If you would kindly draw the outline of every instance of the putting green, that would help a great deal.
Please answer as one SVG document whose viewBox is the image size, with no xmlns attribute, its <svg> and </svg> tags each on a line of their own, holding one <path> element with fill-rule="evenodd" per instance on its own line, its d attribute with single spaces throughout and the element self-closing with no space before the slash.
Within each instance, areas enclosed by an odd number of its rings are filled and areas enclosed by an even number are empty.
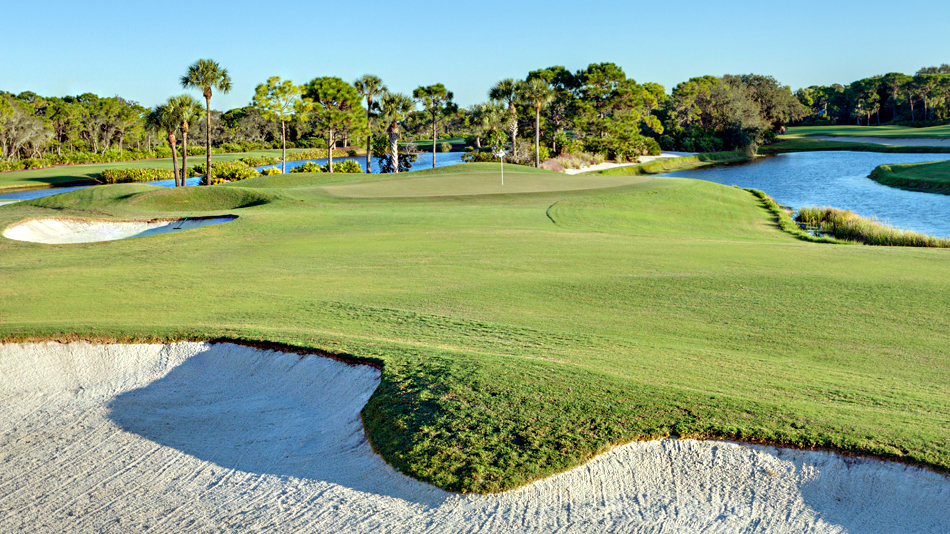
<svg viewBox="0 0 950 534">
<path fill-rule="evenodd" d="M 654 178 L 646 176 L 570 176 L 558 173 L 518 172 L 505 172 L 503 179 L 499 171 L 483 171 L 438 175 L 409 176 L 401 178 L 325 186 L 323 190 L 329 194 L 338 197 L 363 198 L 398 198 L 541 193 L 590 190 L 625 186 L 647 182 Z"/>
</svg>

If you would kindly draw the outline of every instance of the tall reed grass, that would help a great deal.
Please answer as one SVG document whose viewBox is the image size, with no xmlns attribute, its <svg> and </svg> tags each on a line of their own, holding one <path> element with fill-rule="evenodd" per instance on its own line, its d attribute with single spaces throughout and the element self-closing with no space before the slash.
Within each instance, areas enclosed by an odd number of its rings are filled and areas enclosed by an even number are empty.
<svg viewBox="0 0 950 534">
<path fill-rule="evenodd" d="M 796 221 L 803 224 L 815 226 L 820 233 L 833 236 L 838 239 L 863 243 L 869 245 L 950 248 L 950 239 L 939 238 L 912 231 L 900 229 L 874 218 L 864 218 L 850 211 L 827 207 L 806 207 L 800 209 L 796 217 Z"/>
</svg>

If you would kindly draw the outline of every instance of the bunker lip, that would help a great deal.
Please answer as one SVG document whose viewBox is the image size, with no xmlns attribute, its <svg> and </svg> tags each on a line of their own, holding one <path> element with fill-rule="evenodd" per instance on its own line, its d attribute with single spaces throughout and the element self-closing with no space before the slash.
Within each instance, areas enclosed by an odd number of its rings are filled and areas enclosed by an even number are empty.
<svg viewBox="0 0 950 534">
<path fill-rule="evenodd" d="M 234 221 L 239 216 L 233 215 L 171 218 L 156 218 L 144 220 L 128 219 L 124 220 L 88 219 L 73 217 L 48 217 L 27 219 L 10 225 L 3 231 L 2 236 L 14 240 L 46 244 L 68 244 L 97 242 L 119 240 L 181 231 Z"/>
<path fill-rule="evenodd" d="M 0 406 L 0 436 L 6 456 L 0 467 L 1 500 L 13 530 L 87 532 L 120 522 L 124 531 L 152 530 L 201 533 L 227 523 L 229 532 L 261 531 L 279 521 L 294 532 L 357 531 L 400 532 L 449 532 L 487 530 L 514 532 L 669 532 L 742 531 L 873 532 L 888 531 L 947 532 L 950 478 L 903 465 L 831 454 L 725 442 L 665 439 L 619 446 L 574 469 L 499 495 L 460 495 L 448 493 L 399 474 L 370 449 L 362 429 L 360 411 L 382 378 L 376 369 L 342 364 L 319 356 L 266 351 L 225 343 L 98 345 L 82 343 L 0 343 L 0 393 L 9 401 Z"/>
</svg>

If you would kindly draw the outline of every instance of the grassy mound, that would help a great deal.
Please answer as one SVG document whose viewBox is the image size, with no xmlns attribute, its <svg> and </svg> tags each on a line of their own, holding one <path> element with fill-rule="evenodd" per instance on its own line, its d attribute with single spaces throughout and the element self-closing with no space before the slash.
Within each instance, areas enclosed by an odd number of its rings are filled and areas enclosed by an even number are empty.
<svg viewBox="0 0 950 534">
<path fill-rule="evenodd" d="M 279 200 L 279 194 L 237 187 L 188 187 L 172 188 L 135 184 L 121 184 L 93 187 L 28 201 L 21 204 L 56 210 L 94 211 L 114 210 L 118 212 L 136 211 L 141 212 L 203 212 L 229 210 L 263 205 Z"/>
<path fill-rule="evenodd" d="M 903 460 L 950 471 L 950 315 L 950 266 L 944 250 L 818 245 L 779 231 L 774 215 L 754 195 L 734 188 L 682 179 L 653 179 L 612 189 L 541 190 L 536 193 L 433 196 L 415 179 L 476 180 L 482 174 L 451 167 L 441 171 L 359 182 L 417 187 L 411 201 L 335 197 L 324 190 L 335 186 L 281 188 L 212 187 L 203 192 L 169 192 L 162 195 L 266 194 L 285 201 L 263 203 L 241 214 L 241 222 L 164 239 L 134 239 L 59 248 L 0 239 L 0 339 L 209 340 L 265 341 L 370 361 L 381 367 L 381 382 L 362 414 L 370 441 L 386 460 L 407 474 L 455 491 L 501 491 L 568 468 L 617 443 L 673 434 L 837 449 Z M 142 184 L 81 190 L 84 202 L 42 199 L 62 216 L 143 216 L 143 209 L 192 211 L 169 198 L 140 201 L 158 189 Z M 0 209 L 0 227 L 49 212 L 32 201 Z M 564 176 L 525 170 L 513 173 L 517 180 L 540 182 Z M 624 177 L 577 176 L 578 183 Z"/>
<path fill-rule="evenodd" d="M 930 192 L 944 194 L 950 194 L 950 160 L 924 163 L 893 165 L 881 165 L 874 169 L 869 177 L 881 184 L 908 190 Z"/>
</svg>

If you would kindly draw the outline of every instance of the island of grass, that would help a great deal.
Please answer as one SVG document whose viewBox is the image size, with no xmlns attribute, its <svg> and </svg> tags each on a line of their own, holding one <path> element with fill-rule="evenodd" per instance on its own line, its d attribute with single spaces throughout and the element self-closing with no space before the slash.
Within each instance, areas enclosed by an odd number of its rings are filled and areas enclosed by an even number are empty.
<svg viewBox="0 0 950 534">
<path fill-rule="evenodd" d="M 361 413 L 369 440 L 384 459 L 403 473 L 452 491 L 495 493 L 574 467 L 616 444 L 673 435 L 849 451 L 950 471 L 950 267 L 945 250 L 813 244 L 782 231 L 763 198 L 744 190 L 696 180 L 659 177 L 574 177 L 506 166 L 505 189 L 495 183 L 497 164 L 473 164 L 394 176 L 302 174 L 261 177 L 222 186 L 165 189 L 143 184 L 108 185 L 0 207 L 0 229 L 31 218 L 137 219 L 237 215 L 235 222 L 178 233 L 102 243 L 48 245 L 0 239 L 0 340 L 87 340 L 112 342 L 228 339 L 369 362 L 380 369 L 380 384 Z M 594 189 L 584 186 L 597 178 L 611 179 Z"/>
<path fill-rule="evenodd" d="M 950 195 L 950 161 L 926 162 L 925 163 L 909 164 L 880 165 L 872 171 L 869 177 L 881 184 L 908 190 L 945 194 Z"/>
</svg>

